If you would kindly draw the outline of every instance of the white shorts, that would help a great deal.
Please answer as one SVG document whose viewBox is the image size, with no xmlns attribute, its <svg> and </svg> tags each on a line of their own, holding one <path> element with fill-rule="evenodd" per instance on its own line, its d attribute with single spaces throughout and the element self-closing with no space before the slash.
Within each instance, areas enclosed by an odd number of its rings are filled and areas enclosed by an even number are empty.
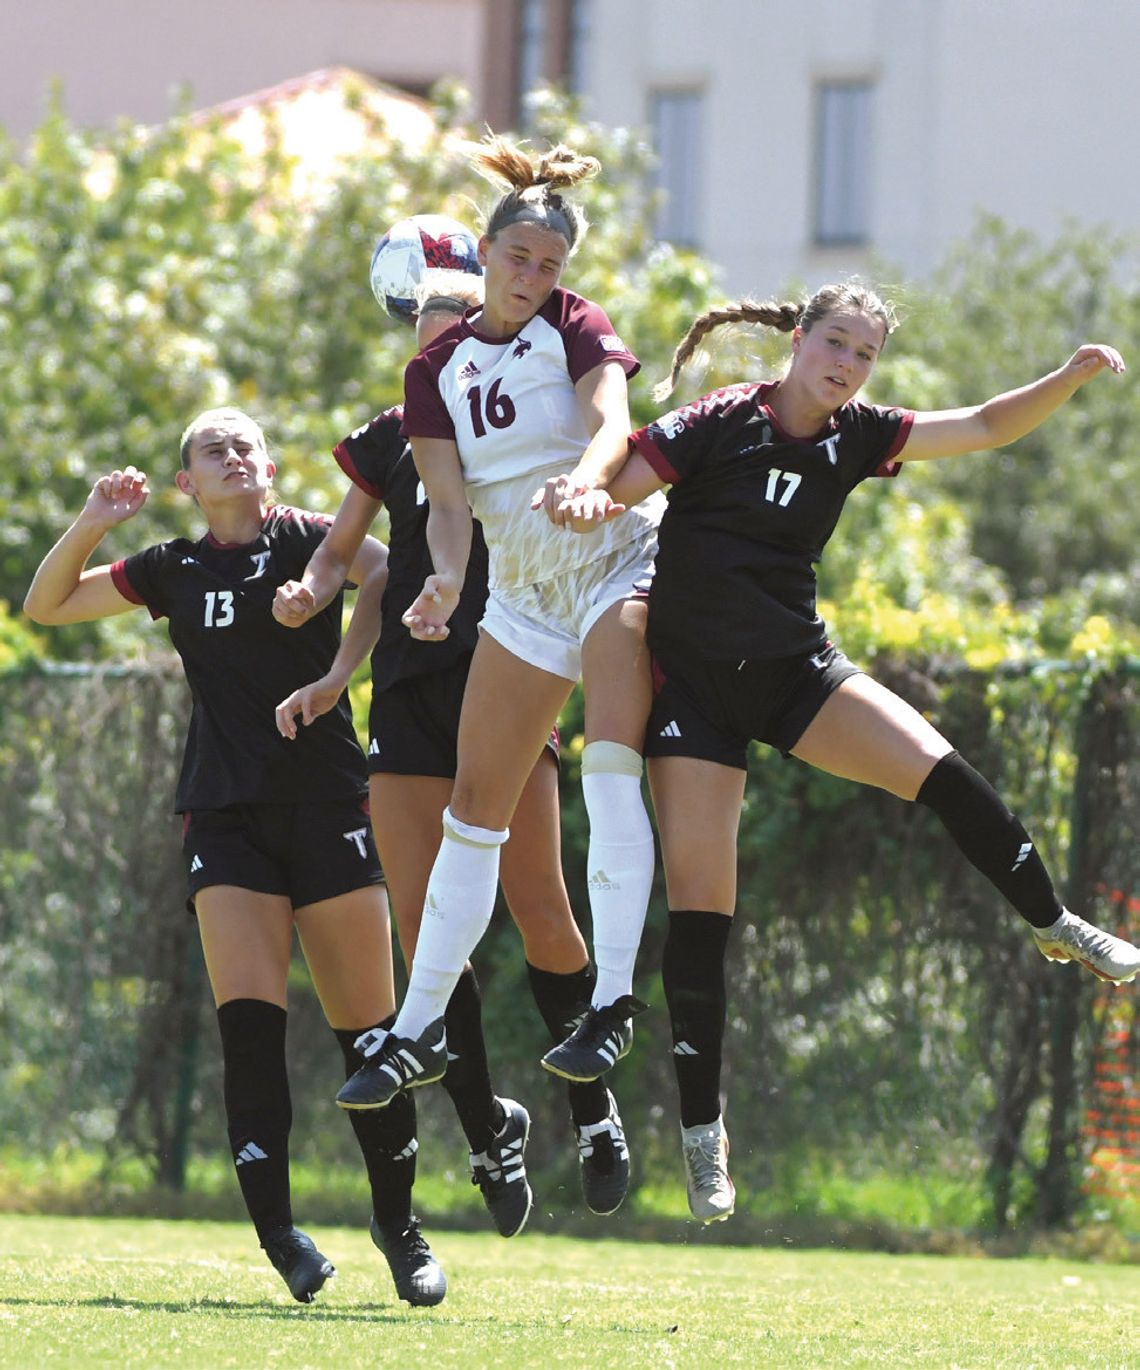
<svg viewBox="0 0 1140 1370">
<path fill-rule="evenodd" d="M 639 538 L 570 573 L 537 584 L 491 589 L 480 627 L 515 656 L 543 670 L 576 682 L 581 676 L 581 648 L 590 630 L 611 605 L 649 592 L 657 546 L 657 528 L 648 526 Z"/>
</svg>

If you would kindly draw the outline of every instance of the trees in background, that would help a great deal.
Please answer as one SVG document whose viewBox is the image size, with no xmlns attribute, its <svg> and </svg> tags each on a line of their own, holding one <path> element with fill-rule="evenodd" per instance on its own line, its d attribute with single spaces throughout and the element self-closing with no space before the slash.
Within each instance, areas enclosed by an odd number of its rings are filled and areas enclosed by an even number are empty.
<svg viewBox="0 0 1140 1370">
<path fill-rule="evenodd" d="M 149 470 L 154 497 L 125 533 L 107 538 L 106 559 L 191 527 L 195 514 L 174 491 L 178 436 L 194 411 L 221 402 L 249 409 L 279 449 L 282 498 L 333 511 L 344 482 L 328 451 L 340 436 L 398 398 L 412 334 L 379 313 L 366 284 L 370 250 L 383 228 L 409 212 L 442 210 L 468 222 L 494 194 L 453 151 L 454 110 L 441 106 L 438 130 L 424 150 L 408 151 L 377 124 L 369 157 L 344 166 L 317 200 L 296 204 L 280 151 L 246 154 L 221 126 L 182 116 L 161 129 L 85 134 L 53 114 L 24 155 L 0 149 L 0 667 L 0 781 L 6 837 L 0 852 L 0 1119 L 9 1135 L 101 1145 L 118 1130 L 168 1179 L 177 1176 L 186 1125 L 216 1082 L 208 1066 L 193 1085 L 191 1050 L 203 1006 L 168 812 L 183 697 L 163 668 L 166 639 L 139 615 L 38 636 L 14 616 L 32 571 L 102 471 L 129 463 Z M 1075 1119 L 1097 1021 L 1092 983 L 1037 959 L 1016 921 L 916 811 L 757 751 L 741 840 L 741 907 L 731 985 L 734 1166 L 745 1185 L 805 1186 L 816 1160 L 988 1168 L 991 1218 L 1069 1216 L 1082 1154 Z M 1137 656 L 1137 563 L 1129 508 L 1140 471 L 1136 385 L 1103 377 L 1012 451 L 925 465 L 857 492 L 820 571 L 825 613 L 843 647 L 933 716 L 1016 803 L 1082 906 L 1140 886 L 1134 864 L 1136 685 L 1122 659 Z M 1082 339 L 1110 341 L 1140 366 L 1140 309 L 1122 244 L 1075 228 L 1051 245 L 984 220 L 928 283 L 901 292 L 905 322 L 882 356 L 870 398 L 922 408 L 972 403 L 1061 363 Z M 603 302 L 645 366 L 631 393 L 638 422 L 658 412 L 649 393 L 689 320 L 721 295 L 710 264 L 653 240 L 646 184 L 649 150 L 632 134 L 589 126 L 555 99 L 538 108 L 539 131 L 599 155 L 604 177 L 582 189 L 592 226 L 566 282 Z M 559 1099 L 534 1064 L 540 1038 L 513 929 L 501 919 L 480 949 L 491 1039 L 505 1085 L 536 1101 L 536 1163 L 566 1170 Z M 675 1166 L 665 1015 L 650 1015 L 619 1085 L 650 1178 Z M 725 334 L 674 397 L 779 369 L 787 337 Z M 582 916 L 585 824 L 576 785 L 578 700 L 564 718 L 566 869 Z M 324 1147 L 323 1083 L 318 1052 L 297 1092 Z M 644 993 L 656 999 L 663 901 L 657 894 L 642 961 Z M 48 656 L 94 662 L 93 677 L 40 673 L 33 663 Z M 300 1021 L 315 1021 L 315 1003 L 302 983 L 294 996 Z M 127 656 L 146 660 L 126 677 L 98 666 Z M 756 294 L 785 294 L 757 265 Z"/>
</svg>

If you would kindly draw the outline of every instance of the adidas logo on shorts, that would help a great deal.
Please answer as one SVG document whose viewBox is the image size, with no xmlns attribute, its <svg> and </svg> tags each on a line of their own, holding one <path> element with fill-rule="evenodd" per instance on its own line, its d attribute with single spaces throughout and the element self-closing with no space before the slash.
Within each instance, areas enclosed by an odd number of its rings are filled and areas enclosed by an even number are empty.
<svg viewBox="0 0 1140 1370">
<path fill-rule="evenodd" d="M 268 1159 L 268 1154 L 254 1142 L 250 1142 L 243 1146 L 235 1158 L 235 1166 L 239 1166 L 258 1160 Z"/>
<path fill-rule="evenodd" d="M 677 722 L 673 720 L 666 725 L 659 733 L 660 737 L 679 738 L 682 736 L 682 732 Z"/>
<path fill-rule="evenodd" d="M 190 865 L 190 872 L 193 873 L 201 870 L 204 868 L 204 864 L 198 854 L 195 854 L 192 858 Z"/>
</svg>

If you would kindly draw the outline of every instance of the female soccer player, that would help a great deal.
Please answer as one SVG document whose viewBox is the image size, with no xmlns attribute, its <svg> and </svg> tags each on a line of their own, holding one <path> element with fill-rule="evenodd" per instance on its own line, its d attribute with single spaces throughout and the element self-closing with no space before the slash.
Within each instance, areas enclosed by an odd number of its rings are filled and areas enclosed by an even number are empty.
<svg viewBox="0 0 1140 1370">
<path fill-rule="evenodd" d="M 106 531 L 136 515 L 148 496 L 147 476 L 131 466 L 98 478 L 78 518 L 44 559 L 27 594 L 24 609 L 38 623 L 54 625 L 104 618 L 145 606 L 155 618 L 166 616 L 191 689 L 193 707 L 175 802 L 184 819 L 184 847 L 191 901 L 197 919 L 221 1033 L 228 1133 L 242 1194 L 262 1246 L 297 1300 L 309 1303 L 335 1270 L 292 1221 L 288 1155 L 291 1108 L 285 1061 L 286 983 L 295 926 L 323 1007 L 351 1074 L 363 1060 L 353 1044 L 363 1030 L 390 1019 L 395 1010 L 391 942 L 382 875 L 368 822 L 364 762 L 346 705 L 331 711 L 290 746 L 276 732 L 273 708 L 284 693 L 328 669 L 340 639 L 341 596 L 298 633 L 277 624 L 270 610 L 278 584 L 298 576 L 325 535 L 328 520 L 269 501 L 274 469 L 260 428 L 240 410 L 218 409 L 200 413 L 183 434 L 178 488 L 198 503 L 209 525 L 205 537 L 164 542 L 112 564 L 85 569 Z M 372 1238 L 389 1263 L 400 1299 L 433 1305 L 443 1299 L 447 1284 L 410 1211 L 416 1147 L 414 1109 L 405 1104 L 383 1116 L 352 1117 L 373 1194 Z M 372 639 L 386 576 L 386 549 L 369 538 L 350 569 L 361 595 L 346 638 Z"/>
<path fill-rule="evenodd" d="M 590 824 L 589 881 L 597 974 L 590 1010 L 574 1034 L 544 1057 L 545 1066 L 568 1080 L 595 1080 L 629 1049 L 632 1016 L 643 1007 L 631 994 L 633 969 L 653 874 L 654 842 L 641 794 L 642 744 L 651 691 L 644 637 L 646 609 L 639 591 L 651 574 L 661 496 L 632 510 L 628 519 L 578 539 L 529 513 L 534 487 L 573 465 L 572 484 L 604 483 L 624 458 L 629 431 L 627 379 L 639 366 L 598 306 L 559 287 L 562 269 L 585 228 L 582 212 L 559 191 L 597 173 L 598 163 L 559 146 L 538 159 L 493 135 L 474 150 L 475 165 L 509 189 L 493 208 L 478 250 L 485 273 L 485 303 L 432 343 L 406 370 L 404 426 L 429 502 L 427 537 L 434 570 L 403 617 L 413 636 L 436 645 L 446 640 L 466 574 L 474 515 L 481 523 L 489 554 L 489 594 L 463 698 L 455 782 L 443 820 L 443 840 L 431 873 L 407 994 L 391 1032 L 337 1098 L 347 1107 L 383 1107 L 401 1090 L 441 1078 L 446 1054 L 444 1011 L 465 964 L 489 923 L 498 879 L 499 853 L 525 784 L 578 675 L 585 692 L 584 791 Z"/>
<path fill-rule="evenodd" d="M 965 854 L 1030 924 L 1039 949 L 1050 959 L 1077 960 L 1106 980 L 1129 981 L 1140 968 L 1140 950 L 1063 910 L 1046 869 L 1022 826 L 989 785 L 920 713 L 864 674 L 833 646 L 815 609 L 815 568 L 850 492 L 866 477 L 896 475 L 903 464 L 1002 446 L 1028 433 L 1100 371 L 1123 372 L 1122 357 L 1111 347 L 1086 344 L 1055 372 L 975 407 L 926 413 L 870 406 L 857 400 L 895 323 L 891 312 L 873 292 L 851 283 L 823 287 L 805 304 L 736 304 L 698 317 L 677 349 L 667 393 L 698 342 L 712 329 L 731 322 L 759 323 L 792 334 L 791 359 L 782 380 L 719 389 L 634 433 L 629 461 L 603 492 L 566 502 L 557 514 L 566 525 L 589 530 L 666 485 L 671 486 L 650 602 L 649 635 L 658 683 L 645 745 L 666 873 L 670 916 L 662 974 L 672 1022 L 690 1206 L 705 1221 L 727 1218 L 734 1202 L 720 1102 L 720 1059 L 725 1014 L 724 955 L 736 894 L 736 842 L 749 740 L 758 739 L 827 772 L 879 787 L 932 808 Z"/>
<path fill-rule="evenodd" d="M 379 643 L 373 652 L 369 755 L 371 815 L 405 960 L 412 963 L 431 866 L 439 850 L 441 820 L 454 781 L 460 707 L 486 597 L 488 555 L 477 525 L 464 587 L 445 642 L 416 642 L 400 621 L 432 570 L 425 535 L 428 507 L 406 440 L 399 435 L 404 406 L 395 406 L 339 442 L 333 453 L 351 483 L 335 521 L 299 582 L 288 582 L 278 590 L 275 612 L 286 625 L 302 623 L 332 599 L 383 503 L 389 507 L 390 546 Z M 527 777 L 503 852 L 500 875 L 508 905 L 522 934 L 531 989 L 554 1042 L 562 1040 L 589 1006 L 594 977 L 582 937 L 573 917 L 561 870 L 556 733 Z M 523 1160 L 530 1119 L 521 1104 L 494 1096 L 486 1058 L 478 981 L 467 963 L 445 1008 L 449 1063 L 443 1080 L 469 1140 L 473 1177 L 502 1236 L 520 1232 L 533 1202 Z M 584 1200 L 595 1213 L 609 1214 L 621 1204 L 629 1180 L 628 1150 L 614 1097 L 600 1082 L 568 1085 Z M 433 271 L 419 294 L 416 342 L 421 350 L 482 300 L 482 280 L 472 274 Z M 278 726 L 285 737 L 296 737 L 298 713 L 304 724 L 337 702 L 356 666 L 342 647 L 335 672 L 289 696 L 278 708 Z"/>
</svg>

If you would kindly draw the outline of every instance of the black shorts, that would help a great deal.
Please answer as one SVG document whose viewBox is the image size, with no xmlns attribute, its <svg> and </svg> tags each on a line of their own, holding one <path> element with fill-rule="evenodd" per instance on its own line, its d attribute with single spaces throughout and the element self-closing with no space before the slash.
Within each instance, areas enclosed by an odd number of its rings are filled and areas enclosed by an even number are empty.
<svg viewBox="0 0 1140 1370">
<path fill-rule="evenodd" d="M 667 652 L 653 657 L 654 699 L 647 728 L 645 752 L 646 757 L 685 756 L 746 770 L 748 743 L 754 739 L 776 748 L 788 756 L 831 693 L 845 680 L 859 673 L 859 668 L 829 642 L 817 652 L 789 658 L 741 662 L 705 660 Z"/>
<path fill-rule="evenodd" d="M 374 842 L 366 799 L 341 802 L 237 805 L 223 809 L 194 811 L 184 816 L 183 854 L 186 864 L 191 906 L 197 893 L 208 886 L 225 885 L 288 897 L 296 909 L 385 881 Z"/>
<path fill-rule="evenodd" d="M 439 670 L 409 677 L 386 689 L 373 692 L 369 717 L 368 769 L 370 774 L 393 774 L 455 778 L 457 767 L 457 743 L 462 702 L 471 663 L 470 653 Z M 547 743 L 557 761 L 560 753 L 558 732 L 555 727 Z"/>
</svg>

